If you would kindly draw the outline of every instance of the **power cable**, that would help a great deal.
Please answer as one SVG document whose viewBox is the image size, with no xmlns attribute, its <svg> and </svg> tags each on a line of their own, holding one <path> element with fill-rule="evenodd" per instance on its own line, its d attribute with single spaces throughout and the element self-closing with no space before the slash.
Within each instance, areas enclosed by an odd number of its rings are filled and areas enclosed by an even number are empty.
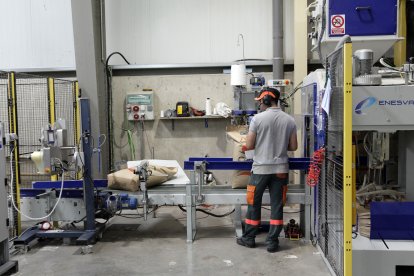
<svg viewBox="0 0 414 276">
<path fill-rule="evenodd" d="M 28 219 L 33 220 L 42 220 L 46 219 L 52 215 L 60 201 L 63 193 L 64 181 L 64 173 L 65 171 L 64 166 L 61 160 L 57 159 L 60 163 L 62 166 L 62 177 L 60 191 L 58 199 L 55 204 L 50 213 L 45 216 L 36 218 L 28 216 L 22 212 L 21 211 L 16 205 L 14 199 L 14 189 L 13 184 L 14 178 L 12 162 L 13 158 L 11 157 L 10 160 L 10 170 L 11 174 L 10 179 L 11 194 L 12 204 L 14 208 L 19 214 Z M 15 149 L 15 145 L 14 144 L 13 148 L 10 153 L 10 157 L 13 153 Z"/>
<path fill-rule="evenodd" d="M 114 55 L 120 55 L 125 62 L 129 65 L 129 61 L 125 58 L 123 54 L 119 52 L 112 52 L 107 58 L 105 64 L 106 75 L 107 85 L 107 108 L 108 112 L 107 114 L 108 130 L 109 152 L 109 158 L 110 168 L 109 168 L 111 171 L 113 164 L 112 159 L 113 151 L 112 138 L 113 140 L 112 133 L 112 123 L 113 125 L 112 118 L 112 85 L 111 87 L 112 71 L 109 67 L 109 62 L 110 58 Z"/>
<path fill-rule="evenodd" d="M 231 211 L 224 214 L 222 214 L 218 215 L 207 211 L 203 209 L 196 208 L 196 212 L 197 211 L 207 214 L 207 215 L 211 215 L 211 216 L 219 218 L 228 216 L 236 211 L 235 210 L 234 208 L 232 211 Z M 178 207 L 179 207 L 181 211 L 186 212 L 188 211 L 184 208 L 183 209 L 183 205 L 179 204 Z"/>
<path fill-rule="evenodd" d="M 282 213 L 287 214 L 293 213 L 291 214 L 296 213 L 300 213 L 304 212 L 304 210 L 301 210 L 299 211 L 285 212 L 285 211 Z M 271 211 L 271 209 L 269 208 L 263 207 L 261 208 L 269 211 Z"/>
</svg>

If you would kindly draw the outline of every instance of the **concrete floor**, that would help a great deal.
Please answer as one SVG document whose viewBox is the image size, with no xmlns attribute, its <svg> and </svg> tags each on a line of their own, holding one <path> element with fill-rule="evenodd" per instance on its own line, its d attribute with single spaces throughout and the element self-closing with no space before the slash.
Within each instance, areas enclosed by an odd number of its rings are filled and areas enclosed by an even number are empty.
<svg viewBox="0 0 414 276">
<path fill-rule="evenodd" d="M 151 218 L 146 222 L 141 219 L 129 219 L 118 217 L 110 221 L 102 240 L 91 248 L 91 253 L 83 255 L 79 246 L 69 245 L 63 245 L 61 241 L 43 242 L 36 245 L 26 254 L 19 253 L 12 258 L 18 260 L 20 270 L 17 275 L 196 275 L 284 275 L 293 276 L 297 275 L 318 276 L 331 275 L 317 249 L 311 245 L 298 241 L 291 241 L 284 238 L 280 240 L 280 251 L 276 253 L 268 253 L 264 242 L 266 235 L 261 233 L 256 240 L 258 247 L 252 249 L 241 247 L 235 243 L 235 233 L 230 217 L 222 218 L 216 218 L 202 214 L 198 214 L 198 231 L 196 241 L 192 244 L 186 244 L 185 214 L 176 207 L 162 207 L 157 212 L 157 218 Z M 231 207 L 221 207 L 213 210 L 214 213 L 225 213 Z"/>
</svg>

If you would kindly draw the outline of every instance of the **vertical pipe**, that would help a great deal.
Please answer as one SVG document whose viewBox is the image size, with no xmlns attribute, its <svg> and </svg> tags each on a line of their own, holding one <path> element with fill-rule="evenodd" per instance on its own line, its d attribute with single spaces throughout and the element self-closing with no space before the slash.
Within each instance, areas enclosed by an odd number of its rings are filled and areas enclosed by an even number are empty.
<svg viewBox="0 0 414 276">
<path fill-rule="evenodd" d="M 343 165 L 343 215 L 344 219 L 343 224 L 343 240 L 344 276 L 348 276 L 352 275 L 352 43 L 348 42 L 344 46 L 343 57 L 344 83 L 343 92 L 344 96 L 343 125 L 343 146 L 344 150 Z"/>
<path fill-rule="evenodd" d="M 283 45 L 283 0 L 272 0 L 272 9 L 273 31 L 273 79 L 284 79 L 284 68 Z"/>
</svg>

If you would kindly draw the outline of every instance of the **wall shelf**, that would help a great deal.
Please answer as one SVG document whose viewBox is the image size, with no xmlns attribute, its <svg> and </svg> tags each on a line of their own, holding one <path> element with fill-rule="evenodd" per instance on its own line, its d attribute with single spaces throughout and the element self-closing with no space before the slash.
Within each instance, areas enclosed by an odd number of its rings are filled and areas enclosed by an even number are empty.
<svg viewBox="0 0 414 276">
<path fill-rule="evenodd" d="M 208 120 L 228 119 L 230 119 L 230 117 L 224 118 L 226 117 L 210 115 L 212 116 L 199 116 L 181 117 L 163 117 L 159 119 L 162 120 L 169 120 L 171 121 L 172 129 L 173 131 L 175 128 L 175 120 L 204 120 L 205 126 L 205 128 L 208 128 Z"/>
</svg>

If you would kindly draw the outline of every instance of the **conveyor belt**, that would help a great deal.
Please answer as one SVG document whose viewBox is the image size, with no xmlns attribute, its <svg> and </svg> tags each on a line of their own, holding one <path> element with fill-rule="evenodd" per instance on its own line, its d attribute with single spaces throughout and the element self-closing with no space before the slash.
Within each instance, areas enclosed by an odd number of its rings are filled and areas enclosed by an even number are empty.
<svg viewBox="0 0 414 276">
<path fill-rule="evenodd" d="M 203 202 L 205 204 L 227 204 L 231 205 L 236 204 L 246 204 L 246 189 L 233 189 L 229 186 L 204 186 L 202 192 L 205 198 Z M 148 189 L 148 196 L 150 204 L 155 205 L 176 205 L 180 204 L 185 205 L 186 189 L 185 185 L 161 185 Z M 305 195 L 305 189 L 304 185 L 288 185 L 289 189 L 287 195 L 287 202 L 291 204 L 306 204 Z M 128 192 L 129 196 L 136 197 L 140 203 L 144 195 L 140 192 Z M 263 199 L 263 204 L 270 204 L 270 197 L 268 192 L 265 192 Z M 198 192 L 198 187 L 193 184 L 192 191 L 192 195 L 196 196 Z M 125 191 L 110 190 L 115 193 L 125 192 Z"/>
</svg>

